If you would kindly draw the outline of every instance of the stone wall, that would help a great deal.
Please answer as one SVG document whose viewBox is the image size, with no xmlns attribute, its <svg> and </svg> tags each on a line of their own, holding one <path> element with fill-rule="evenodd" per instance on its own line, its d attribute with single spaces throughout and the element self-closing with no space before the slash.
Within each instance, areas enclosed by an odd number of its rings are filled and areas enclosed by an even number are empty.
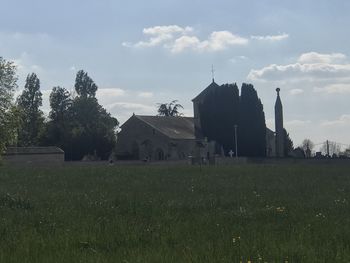
<svg viewBox="0 0 350 263">
<path fill-rule="evenodd" d="M 64 154 L 62 153 L 59 153 L 55 154 L 28 154 L 6 155 L 2 156 L 4 162 L 11 164 L 19 165 L 24 164 L 32 164 L 30 163 L 37 164 L 49 164 L 47 165 L 56 164 L 63 164 L 64 162 Z"/>
</svg>

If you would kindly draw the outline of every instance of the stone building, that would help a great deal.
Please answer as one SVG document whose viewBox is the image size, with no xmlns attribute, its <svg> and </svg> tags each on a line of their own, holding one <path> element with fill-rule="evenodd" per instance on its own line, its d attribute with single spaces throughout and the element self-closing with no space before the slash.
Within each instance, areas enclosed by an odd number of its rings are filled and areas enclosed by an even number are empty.
<svg viewBox="0 0 350 263">
<path fill-rule="evenodd" d="M 207 160 L 211 160 L 216 153 L 222 155 L 222 151 L 215 142 L 207 142 L 202 132 L 200 120 L 200 115 L 199 106 L 203 101 L 206 95 L 219 86 L 213 79 L 212 83 L 197 96 L 193 100 L 194 117 L 179 117 L 149 116 L 133 115 L 121 126 L 121 130 L 118 136 L 116 151 L 118 159 L 149 160 L 179 160 L 186 159 L 190 156 L 198 159 Z M 272 130 L 266 128 L 266 156 L 274 158 L 277 154 L 277 143 L 281 148 L 280 142 L 282 137 L 277 137 Z M 278 94 L 276 105 L 276 123 L 278 123 L 276 130 L 280 134 L 281 127 L 283 128 L 283 122 L 282 105 Z"/>
<path fill-rule="evenodd" d="M 18 164 L 62 164 L 64 161 L 64 151 L 57 147 L 8 147 L 3 157 L 4 160 L 9 163 Z"/>
<path fill-rule="evenodd" d="M 169 160 L 182 160 L 186 159 L 190 156 L 194 156 L 196 149 L 201 149 L 198 151 L 206 152 L 209 146 L 207 144 L 198 142 L 195 137 L 194 123 L 194 119 L 189 117 L 176 117 L 154 116 L 149 116 L 133 115 L 121 126 L 121 130 L 118 136 L 116 151 L 118 159 L 150 160 L 154 161 Z"/>
</svg>

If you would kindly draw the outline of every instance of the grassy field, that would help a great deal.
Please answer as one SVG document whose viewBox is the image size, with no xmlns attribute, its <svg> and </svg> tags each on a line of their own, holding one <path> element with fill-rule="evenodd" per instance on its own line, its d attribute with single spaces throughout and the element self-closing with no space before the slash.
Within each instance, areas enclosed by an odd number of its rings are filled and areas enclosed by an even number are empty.
<svg viewBox="0 0 350 263">
<path fill-rule="evenodd" d="M 201 171 L 198 167 L 134 166 L 77 166 L 58 168 L 20 168 L 0 167 L 0 262 L 159 262 L 346 262 L 350 262 L 350 166 L 304 166 L 242 165 L 244 166 L 204 167 Z"/>
</svg>

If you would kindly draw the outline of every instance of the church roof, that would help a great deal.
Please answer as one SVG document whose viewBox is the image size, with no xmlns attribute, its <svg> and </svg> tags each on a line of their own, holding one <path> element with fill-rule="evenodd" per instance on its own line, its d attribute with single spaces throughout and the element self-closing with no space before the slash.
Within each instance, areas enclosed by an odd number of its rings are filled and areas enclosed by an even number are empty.
<svg viewBox="0 0 350 263">
<path fill-rule="evenodd" d="M 214 78 L 212 82 L 212 83 L 198 95 L 193 99 L 191 100 L 194 101 L 195 101 L 201 98 L 206 95 L 206 94 L 219 87 L 219 86 L 214 80 Z"/>
<path fill-rule="evenodd" d="M 172 139 L 195 139 L 194 123 L 194 119 L 191 117 L 178 117 L 156 116 L 149 116 L 135 115 L 135 117 L 151 126 L 168 137 Z"/>
</svg>

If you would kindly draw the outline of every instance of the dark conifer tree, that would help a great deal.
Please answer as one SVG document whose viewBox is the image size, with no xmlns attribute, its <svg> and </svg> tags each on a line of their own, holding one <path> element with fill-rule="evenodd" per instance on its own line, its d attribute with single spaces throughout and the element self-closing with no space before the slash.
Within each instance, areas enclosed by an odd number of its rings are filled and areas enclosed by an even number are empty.
<svg viewBox="0 0 350 263">
<path fill-rule="evenodd" d="M 209 141 L 214 140 L 223 146 L 226 155 L 231 149 L 235 150 L 234 139 L 234 125 L 238 124 L 239 108 L 239 91 L 236 84 L 226 84 L 216 88 L 210 93 L 207 94 L 200 108 L 201 124 L 204 136 L 208 138 Z"/>
<path fill-rule="evenodd" d="M 285 139 L 284 145 L 285 143 L 284 148 L 284 156 L 286 157 L 290 156 L 291 152 L 294 150 L 293 143 L 292 139 L 291 139 L 289 134 L 285 128 L 284 130 L 284 141 Z"/>
<path fill-rule="evenodd" d="M 261 157 L 266 156 L 266 130 L 265 117 L 262 104 L 260 100 L 257 95 L 257 93 L 253 86 L 254 85 L 242 83 L 241 93 L 239 106 L 239 110 L 240 114 L 239 116 L 238 135 L 238 153 L 240 156 L 244 156 Z"/>
</svg>

